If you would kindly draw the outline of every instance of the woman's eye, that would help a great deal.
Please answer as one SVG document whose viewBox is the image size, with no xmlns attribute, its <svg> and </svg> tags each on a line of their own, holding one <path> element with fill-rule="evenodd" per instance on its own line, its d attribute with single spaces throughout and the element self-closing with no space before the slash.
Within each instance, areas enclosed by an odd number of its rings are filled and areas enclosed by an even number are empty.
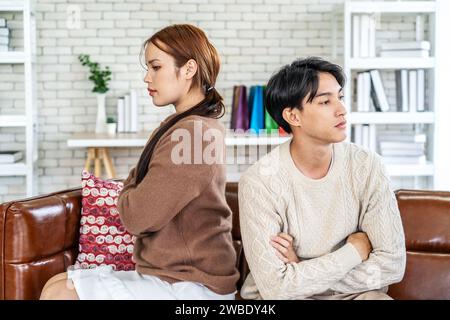
<svg viewBox="0 0 450 320">
<path fill-rule="evenodd" d="M 339 98 L 342 102 L 344 100 L 344 96 L 340 96 Z"/>
<path fill-rule="evenodd" d="M 318 104 L 325 104 L 325 105 L 329 103 L 329 100 L 321 102 Z"/>
<path fill-rule="evenodd" d="M 152 66 L 152 69 L 156 71 L 156 70 L 160 69 L 160 66 Z"/>
</svg>

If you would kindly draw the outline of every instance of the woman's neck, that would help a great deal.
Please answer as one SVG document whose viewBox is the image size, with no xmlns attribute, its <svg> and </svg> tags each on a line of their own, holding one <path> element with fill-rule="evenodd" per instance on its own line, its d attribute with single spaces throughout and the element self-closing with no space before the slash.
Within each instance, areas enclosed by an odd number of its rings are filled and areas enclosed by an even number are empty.
<svg viewBox="0 0 450 320">
<path fill-rule="evenodd" d="M 332 158 L 332 144 L 321 144 L 308 139 L 299 139 L 294 136 L 290 145 L 290 150 L 291 156 L 297 168 L 306 176 L 313 179 L 318 179 L 323 178 L 327 174 L 331 164 Z"/>
<path fill-rule="evenodd" d="M 200 89 L 196 89 L 189 92 L 181 99 L 175 103 L 174 104 L 176 111 L 176 113 L 180 113 L 185 112 L 205 99 L 205 95 Z"/>
</svg>

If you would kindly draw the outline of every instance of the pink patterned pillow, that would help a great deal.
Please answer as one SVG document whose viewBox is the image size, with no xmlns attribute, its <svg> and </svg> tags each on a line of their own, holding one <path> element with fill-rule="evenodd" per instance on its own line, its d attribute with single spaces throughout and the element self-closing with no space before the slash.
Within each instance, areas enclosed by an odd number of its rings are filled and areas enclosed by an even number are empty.
<svg viewBox="0 0 450 320">
<path fill-rule="evenodd" d="M 126 230 L 122 224 L 119 215 L 117 204 L 118 197 L 120 192 L 123 188 L 123 182 L 107 181 L 103 180 L 84 170 L 82 171 L 82 207 L 80 229 L 79 248 L 79 252 L 74 268 L 93 268 L 104 265 L 112 265 L 114 270 L 135 270 L 135 264 L 132 257 L 134 245 L 134 238 Z"/>
</svg>

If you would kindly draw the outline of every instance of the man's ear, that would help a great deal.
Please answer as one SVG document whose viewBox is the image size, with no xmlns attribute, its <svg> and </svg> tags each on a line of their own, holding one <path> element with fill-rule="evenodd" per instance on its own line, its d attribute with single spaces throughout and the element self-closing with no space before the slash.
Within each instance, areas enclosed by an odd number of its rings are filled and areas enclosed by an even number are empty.
<svg viewBox="0 0 450 320">
<path fill-rule="evenodd" d="M 198 68 L 197 62 L 193 59 L 189 59 L 185 64 L 182 71 L 184 76 L 186 77 L 184 78 L 188 80 L 192 79 L 197 72 Z"/>
<path fill-rule="evenodd" d="M 283 109 L 282 115 L 283 119 L 290 125 L 294 127 L 301 127 L 301 123 L 300 110 L 297 108 L 293 108 L 287 107 Z"/>
</svg>

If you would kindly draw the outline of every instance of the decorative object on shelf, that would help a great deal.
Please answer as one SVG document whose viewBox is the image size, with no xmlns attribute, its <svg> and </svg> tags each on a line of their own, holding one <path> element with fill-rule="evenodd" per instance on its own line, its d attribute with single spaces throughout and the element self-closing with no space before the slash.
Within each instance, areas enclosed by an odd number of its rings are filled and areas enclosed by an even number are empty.
<svg viewBox="0 0 450 320">
<path fill-rule="evenodd" d="M 108 117 L 107 120 L 107 133 L 110 135 L 115 135 L 117 127 L 117 123 L 115 121 L 113 117 Z"/>
<path fill-rule="evenodd" d="M 90 55 L 82 54 L 77 57 L 82 64 L 82 65 L 89 67 L 91 74 L 88 79 L 94 82 L 94 87 L 91 91 L 97 93 L 97 115 L 95 133 L 101 133 L 106 132 L 106 116 L 105 103 L 106 93 L 109 89 L 108 87 L 108 83 L 111 79 L 111 72 L 108 66 L 103 70 L 102 70 L 97 62 L 90 62 Z"/>
<path fill-rule="evenodd" d="M 138 132 L 138 107 L 137 92 L 135 89 L 131 89 L 128 93 L 122 96 L 117 99 L 117 113 L 118 117 L 117 126 L 117 132 Z"/>
</svg>

